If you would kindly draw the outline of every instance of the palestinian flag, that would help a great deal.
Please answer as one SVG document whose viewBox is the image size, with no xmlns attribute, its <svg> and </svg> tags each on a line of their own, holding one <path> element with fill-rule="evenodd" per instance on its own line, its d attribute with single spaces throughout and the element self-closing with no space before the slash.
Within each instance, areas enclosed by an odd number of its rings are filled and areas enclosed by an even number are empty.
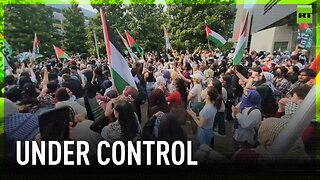
<svg viewBox="0 0 320 180">
<path fill-rule="evenodd" d="M 247 11 L 244 19 L 241 26 L 240 31 L 241 32 L 239 37 L 238 40 L 237 46 L 236 46 L 234 54 L 233 65 L 239 65 L 243 56 L 244 51 L 246 47 L 246 43 L 248 35 L 248 18 L 249 12 Z"/>
<path fill-rule="evenodd" d="M 312 69 L 317 72 L 320 71 L 320 51 L 318 54 L 311 63 L 309 67 L 311 69 Z"/>
<path fill-rule="evenodd" d="M 35 34 L 33 45 L 33 49 L 32 54 L 33 58 L 37 55 L 35 54 L 39 54 L 39 44 L 38 39 L 36 33 Z"/>
<path fill-rule="evenodd" d="M 130 49 L 129 45 L 127 41 L 121 34 L 118 30 L 117 28 L 117 31 L 122 40 L 122 41 L 126 48 L 131 58 L 135 60 L 136 61 L 138 61 L 139 60 L 137 56 L 133 53 L 131 47 Z"/>
<path fill-rule="evenodd" d="M 71 60 L 70 56 L 66 54 L 63 50 L 53 45 L 56 55 L 58 59 L 66 59 Z"/>
<path fill-rule="evenodd" d="M 169 38 L 168 33 L 165 26 L 163 27 L 164 29 L 164 37 L 166 45 L 166 50 L 171 50 L 172 49 L 171 45 L 169 41 Z"/>
<path fill-rule="evenodd" d="M 135 41 L 130 34 L 126 31 L 125 32 L 129 45 L 131 48 L 132 49 L 136 52 L 137 52 L 141 55 L 143 56 L 144 55 L 144 51 L 143 50 Z"/>
<path fill-rule="evenodd" d="M 299 25 L 298 34 L 297 41 L 298 39 L 298 46 L 299 48 L 308 50 L 309 49 L 312 47 L 313 39 L 313 33 L 308 24 L 304 23 Z"/>
<path fill-rule="evenodd" d="M 208 39 L 213 42 L 217 45 L 219 46 L 223 46 L 226 42 L 226 40 L 219 34 L 211 29 L 207 23 L 206 26 L 206 33 L 207 39 Z"/>
<path fill-rule="evenodd" d="M 120 52 L 121 52 L 119 49 L 117 44 L 115 40 L 114 41 L 115 36 L 110 34 L 109 36 L 108 27 L 106 21 L 105 14 L 104 16 L 104 12 L 100 7 L 100 12 L 103 29 L 103 31 L 106 47 L 108 58 L 108 60 L 111 65 L 111 74 L 113 81 L 114 84 L 119 94 L 120 93 L 121 94 L 126 86 L 132 86 L 136 88 L 137 89 L 136 85 L 127 62 Z"/>
<path fill-rule="evenodd" d="M 16 67 L 12 57 L 12 48 L 10 44 L 4 39 L 4 50 L 0 52 L 3 54 L 4 58 L 4 62 L 1 62 L 0 66 L 3 67 L 4 65 L 5 69 L 3 70 L 9 69 L 15 71 L 16 69 Z M 2 64 L 3 63 L 5 64 Z"/>
</svg>

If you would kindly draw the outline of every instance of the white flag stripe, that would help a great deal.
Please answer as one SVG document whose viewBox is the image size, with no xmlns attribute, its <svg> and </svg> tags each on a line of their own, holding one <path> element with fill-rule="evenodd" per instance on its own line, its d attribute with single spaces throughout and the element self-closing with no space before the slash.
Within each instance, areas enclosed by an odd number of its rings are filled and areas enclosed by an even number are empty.
<svg viewBox="0 0 320 180">
<path fill-rule="evenodd" d="M 226 40 L 219 34 L 213 31 L 210 31 L 212 32 L 208 35 L 211 36 L 212 36 L 218 40 L 223 44 L 227 43 L 226 42 Z"/>
<path fill-rule="evenodd" d="M 125 59 L 112 43 L 110 42 L 111 55 L 112 57 L 111 66 L 122 78 L 124 80 L 131 86 L 135 87 L 137 89 L 136 85 L 134 80 L 127 62 Z M 119 93 L 121 93 L 120 91 Z"/>
</svg>

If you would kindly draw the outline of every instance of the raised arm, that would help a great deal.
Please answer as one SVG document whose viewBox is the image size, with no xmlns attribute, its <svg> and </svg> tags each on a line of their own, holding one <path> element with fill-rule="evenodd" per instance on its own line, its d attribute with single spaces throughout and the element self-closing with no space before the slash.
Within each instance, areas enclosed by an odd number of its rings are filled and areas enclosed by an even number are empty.
<svg viewBox="0 0 320 180">
<path fill-rule="evenodd" d="M 47 85 L 49 81 L 48 76 L 49 73 L 48 72 L 46 67 L 43 68 L 44 72 L 43 79 L 41 83 L 42 87 L 42 89 L 48 88 L 47 87 Z"/>
</svg>

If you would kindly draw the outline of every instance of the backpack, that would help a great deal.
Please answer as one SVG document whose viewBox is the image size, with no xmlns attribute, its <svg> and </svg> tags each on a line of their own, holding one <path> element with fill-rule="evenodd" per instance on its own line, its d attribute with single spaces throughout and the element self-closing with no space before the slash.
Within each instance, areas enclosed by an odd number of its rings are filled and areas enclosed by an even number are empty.
<svg viewBox="0 0 320 180">
<path fill-rule="evenodd" d="M 227 91 L 227 101 L 224 103 L 227 105 L 233 105 L 234 103 L 235 97 L 234 99 L 234 94 L 231 88 L 225 88 Z"/>
<path fill-rule="evenodd" d="M 261 104 L 262 106 L 262 111 L 261 111 L 263 116 L 266 117 L 273 117 L 277 111 L 278 109 L 278 105 L 274 94 L 270 88 L 270 87 L 266 86 L 268 87 L 268 92 L 269 90 L 268 94 L 265 99 L 264 98 Z"/>
<path fill-rule="evenodd" d="M 147 93 L 145 87 L 143 87 L 141 83 L 136 83 L 137 89 L 138 87 L 138 92 L 139 92 L 138 96 L 136 100 L 139 104 L 144 104 L 146 102 L 148 95 L 147 97 Z"/>
<path fill-rule="evenodd" d="M 143 128 L 142 135 L 143 140 L 157 140 L 158 138 L 158 134 L 160 126 L 160 120 L 164 114 L 164 113 L 158 118 L 154 116 L 153 116 L 148 120 Z"/>
</svg>

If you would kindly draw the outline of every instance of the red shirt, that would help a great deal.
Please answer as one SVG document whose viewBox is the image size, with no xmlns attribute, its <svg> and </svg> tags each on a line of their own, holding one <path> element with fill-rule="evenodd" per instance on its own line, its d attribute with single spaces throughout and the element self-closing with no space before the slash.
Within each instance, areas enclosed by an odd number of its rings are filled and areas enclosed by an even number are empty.
<svg viewBox="0 0 320 180">
<path fill-rule="evenodd" d="M 177 91 L 175 91 L 171 93 L 167 96 L 166 100 L 171 103 L 175 105 L 176 106 L 182 105 L 181 104 L 182 100 L 181 98 L 181 94 Z"/>
</svg>

